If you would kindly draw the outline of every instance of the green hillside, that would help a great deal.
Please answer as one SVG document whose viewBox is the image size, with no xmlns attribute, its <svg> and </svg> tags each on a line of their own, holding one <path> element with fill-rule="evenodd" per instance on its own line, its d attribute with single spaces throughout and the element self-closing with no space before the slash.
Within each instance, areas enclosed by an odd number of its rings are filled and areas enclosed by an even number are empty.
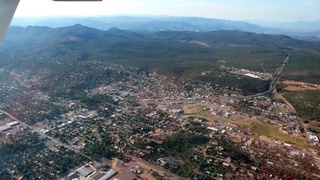
<svg viewBox="0 0 320 180">
<path fill-rule="evenodd" d="M 320 49 L 320 43 L 296 40 L 286 36 L 280 35 L 271 35 L 234 31 L 187 32 L 175 31 L 165 31 L 152 33 L 140 34 L 130 31 L 126 31 L 115 28 L 105 31 L 95 29 L 79 25 L 74 26 L 58 28 L 38 27 L 29 27 L 25 28 L 11 27 L 5 40 L 0 50 L 3 65 L 8 66 L 16 62 L 20 64 L 27 63 L 31 63 L 38 59 L 44 60 L 48 60 L 64 58 L 68 59 L 73 58 L 83 61 L 92 60 L 92 59 L 135 66 L 164 73 L 168 73 L 179 76 L 192 77 L 197 76 L 201 71 L 215 68 L 221 65 L 230 66 L 263 72 L 265 71 L 271 73 L 280 65 L 287 51 L 291 56 L 290 61 L 284 73 L 285 78 L 297 80 L 302 80 L 314 83 L 319 79 Z"/>
</svg>

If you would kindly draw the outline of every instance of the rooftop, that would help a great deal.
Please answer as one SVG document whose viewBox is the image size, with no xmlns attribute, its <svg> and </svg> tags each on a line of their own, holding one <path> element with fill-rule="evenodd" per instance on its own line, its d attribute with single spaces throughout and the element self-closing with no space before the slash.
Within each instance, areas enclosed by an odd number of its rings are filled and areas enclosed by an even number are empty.
<svg viewBox="0 0 320 180">
<path fill-rule="evenodd" d="M 0 126 L 0 132 L 3 132 L 7 130 L 12 129 L 12 127 L 7 125 L 3 126 Z"/>
<path fill-rule="evenodd" d="M 98 179 L 100 180 L 108 180 L 112 177 L 118 173 L 114 170 L 112 169 L 110 169 L 110 170 L 106 172 L 106 174 L 101 177 L 101 178 Z"/>
<path fill-rule="evenodd" d="M 86 177 L 92 173 L 93 173 L 93 171 L 89 169 L 84 166 L 80 168 L 76 171 L 80 174 L 80 175 Z"/>
</svg>

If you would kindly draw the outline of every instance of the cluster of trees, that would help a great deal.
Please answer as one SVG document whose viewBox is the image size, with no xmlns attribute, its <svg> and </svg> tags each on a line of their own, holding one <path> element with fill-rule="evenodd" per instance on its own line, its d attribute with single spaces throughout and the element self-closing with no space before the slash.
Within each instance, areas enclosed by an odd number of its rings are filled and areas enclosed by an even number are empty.
<svg viewBox="0 0 320 180">
<path fill-rule="evenodd" d="M 308 91 L 300 92 L 296 91 L 298 92 L 286 92 L 284 93 L 284 97 L 293 105 L 297 112 L 299 116 L 303 117 L 305 120 L 305 122 L 309 122 L 311 120 L 315 120 L 319 121 L 320 117 L 320 106 L 319 108 L 320 100 L 320 92 L 318 91 Z"/>
<path fill-rule="evenodd" d="M 108 63 L 100 63 L 95 61 L 89 62 L 78 61 L 72 60 L 62 62 L 54 67 L 52 67 L 52 64 L 48 62 L 46 66 L 51 68 L 50 72 L 45 79 L 47 79 L 41 85 L 41 89 L 45 92 L 49 92 L 51 96 L 65 97 L 71 99 L 76 99 L 79 95 L 81 96 L 85 95 L 84 91 L 104 84 L 108 81 L 117 81 L 122 80 L 128 77 L 128 74 L 124 73 L 120 73 L 116 71 L 108 69 L 105 69 L 105 66 L 108 66 Z"/>
<path fill-rule="evenodd" d="M 87 145 L 83 151 L 89 156 L 93 158 L 91 159 L 106 158 L 110 159 L 113 157 L 117 155 L 115 151 L 112 148 L 113 141 L 110 135 L 104 134 L 102 136 L 100 141 L 95 142 L 92 144 Z"/>
<path fill-rule="evenodd" d="M 218 150 L 216 148 L 220 146 L 221 147 L 224 149 L 219 153 L 223 153 L 219 155 L 223 157 L 221 158 L 226 158 L 230 157 L 233 161 L 233 162 L 237 164 L 244 163 L 249 164 L 253 162 L 249 155 L 250 154 L 248 154 L 240 149 L 241 148 L 237 146 L 225 137 L 223 136 L 219 136 L 219 137 L 215 139 L 217 140 L 218 144 L 214 146 L 207 150 L 207 154 L 210 155 L 216 156 L 218 154 Z"/>
<path fill-rule="evenodd" d="M 320 68 L 320 58 L 318 54 L 316 53 L 310 53 L 310 51 L 306 50 L 296 50 L 290 52 L 290 58 L 285 70 L 282 76 L 284 79 L 288 79 L 305 82 L 317 84 L 319 84 L 320 74 L 319 70 Z"/>
<path fill-rule="evenodd" d="M 38 134 L 25 131 L 20 136 L 17 140 L 10 144 L 7 144 L 0 147 L 0 179 L 13 179 L 7 170 L 15 170 L 17 175 L 23 175 L 27 173 L 31 174 L 32 169 L 38 166 L 34 163 L 36 155 L 45 148 L 44 140 L 40 138 Z"/>
<path fill-rule="evenodd" d="M 104 117 L 107 118 L 111 116 L 115 110 L 115 107 L 110 105 L 105 104 L 107 105 L 103 106 L 104 108 L 108 108 L 106 109 L 100 109 L 98 110 L 98 114 L 100 117 Z"/>
<path fill-rule="evenodd" d="M 15 142 L 0 147 L 0 179 L 14 179 L 12 175 L 17 176 L 22 176 L 27 179 L 56 179 L 60 175 L 62 175 L 68 172 L 68 169 L 75 167 L 87 160 L 87 158 L 63 147 L 55 147 L 59 150 L 53 151 L 49 149 L 45 146 L 45 139 L 41 139 L 37 133 L 33 133 L 26 131 L 24 131 Z"/>
<path fill-rule="evenodd" d="M 193 148 L 198 147 L 196 146 L 202 145 L 208 142 L 209 142 L 209 138 L 202 135 L 199 135 L 184 131 L 182 131 L 178 133 L 171 136 L 168 136 L 163 142 L 162 146 L 170 155 L 174 156 L 178 156 L 183 159 L 188 159 L 190 155 L 192 155 Z"/>
<path fill-rule="evenodd" d="M 62 114 L 67 112 L 67 109 L 65 107 L 56 105 L 49 102 L 50 103 L 46 103 L 46 106 L 48 107 L 43 107 L 41 108 L 49 110 L 45 113 L 41 114 L 41 118 L 43 119 L 47 119 L 51 120 L 57 118 L 59 118 L 61 115 Z"/>
<path fill-rule="evenodd" d="M 19 137 L 19 139 L 11 144 L 7 144 L 1 147 L 0 150 L 0 158 L 6 158 L 11 159 L 7 156 L 18 152 L 22 152 L 29 148 L 36 149 L 42 149 L 45 147 L 44 142 L 44 140 L 39 138 L 39 135 L 35 133 L 22 133 L 26 136 L 24 137 Z"/>
<path fill-rule="evenodd" d="M 211 179 L 210 178 L 218 173 L 221 174 L 227 174 L 230 168 L 219 165 L 208 164 L 207 161 L 208 157 L 204 157 L 202 150 L 212 139 L 218 143 L 214 145 L 210 143 L 211 148 L 206 151 L 207 156 L 211 156 L 224 159 L 230 157 L 233 163 L 240 165 L 242 163 L 250 164 L 252 161 L 249 155 L 241 150 L 241 149 L 225 137 L 223 136 L 214 136 L 213 139 L 208 137 L 208 130 L 199 122 L 192 121 L 185 126 L 186 130 L 179 131 L 178 133 L 168 136 L 166 138 L 163 142 L 159 144 L 152 141 L 145 141 L 137 142 L 133 145 L 139 149 L 143 149 L 147 146 L 153 147 L 147 159 L 156 162 L 160 158 L 165 158 L 167 162 L 164 166 L 164 168 L 183 177 L 191 177 L 191 176 Z M 197 172 L 206 172 L 211 171 L 211 175 L 201 175 Z M 223 147 L 222 151 L 217 147 Z"/>
<path fill-rule="evenodd" d="M 219 75 L 215 74 L 211 74 L 213 75 L 198 76 L 197 79 L 204 82 L 208 82 L 212 84 L 212 85 L 216 85 L 217 84 L 226 87 L 230 87 L 237 88 L 242 90 L 244 95 L 249 95 L 259 93 L 268 90 L 269 84 L 269 82 L 253 78 L 245 77 L 238 77 L 234 75 L 228 74 Z"/>
<path fill-rule="evenodd" d="M 100 106 L 104 107 L 109 106 L 111 106 L 108 104 L 112 104 L 116 105 L 117 104 L 112 98 L 112 97 L 106 95 L 100 94 L 94 94 L 96 95 L 88 96 L 84 96 L 79 99 L 81 103 L 85 104 L 86 108 L 91 109 L 99 109 Z"/>
<path fill-rule="evenodd" d="M 196 167 L 199 162 L 194 158 L 195 155 L 194 148 L 205 144 L 209 142 L 209 138 L 203 135 L 198 135 L 200 134 L 193 133 L 186 131 L 180 131 L 179 133 L 169 136 L 165 139 L 161 145 L 161 147 L 165 153 L 161 152 L 161 157 L 164 157 L 164 155 L 171 156 L 176 158 L 181 159 L 182 163 L 166 164 L 165 167 L 174 173 L 178 174 L 184 177 L 189 177 L 194 173 L 193 171 Z"/>
<path fill-rule="evenodd" d="M 88 160 L 87 158 L 63 147 L 58 147 L 59 151 L 55 151 L 49 150 L 48 149 L 44 152 L 41 154 L 45 154 L 45 158 L 41 159 L 40 160 L 41 164 L 45 167 L 47 172 L 48 171 L 55 172 L 56 175 L 62 175 L 66 173 L 71 168 L 77 167 L 77 166 L 81 165 L 84 161 Z"/>
</svg>

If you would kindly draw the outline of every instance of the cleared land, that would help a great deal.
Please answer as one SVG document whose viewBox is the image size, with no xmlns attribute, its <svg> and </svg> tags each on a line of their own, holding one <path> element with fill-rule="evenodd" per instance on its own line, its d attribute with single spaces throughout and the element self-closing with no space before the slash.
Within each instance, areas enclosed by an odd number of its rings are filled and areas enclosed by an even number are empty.
<svg viewBox="0 0 320 180">
<path fill-rule="evenodd" d="M 294 81 L 290 80 L 286 80 L 282 82 L 286 87 L 284 89 L 288 91 L 320 91 L 320 86 L 315 84 L 311 84 L 303 82 Z"/>
<path fill-rule="evenodd" d="M 294 144 L 301 147 L 308 147 L 308 145 L 305 139 L 300 138 L 285 134 L 281 132 L 280 131 L 278 126 L 276 125 L 271 125 L 266 123 L 260 122 L 256 122 L 254 123 L 253 123 L 251 131 L 257 136 L 261 136 L 261 135 L 269 137 L 283 141 L 289 143 Z"/>
</svg>

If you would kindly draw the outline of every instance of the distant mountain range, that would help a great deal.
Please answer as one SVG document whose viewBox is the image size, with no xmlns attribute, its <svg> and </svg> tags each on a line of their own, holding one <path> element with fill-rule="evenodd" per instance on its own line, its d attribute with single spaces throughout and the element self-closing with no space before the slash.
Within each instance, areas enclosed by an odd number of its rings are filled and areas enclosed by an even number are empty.
<svg viewBox="0 0 320 180">
<path fill-rule="evenodd" d="M 114 40 L 119 41 L 119 40 L 128 41 L 139 40 L 139 43 L 149 40 L 154 41 L 158 39 L 159 41 L 195 41 L 204 42 L 212 44 L 235 44 L 252 45 L 256 46 L 260 45 L 275 44 L 279 46 L 295 47 L 300 48 L 300 47 L 320 50 L 319 43 L 310 43 L 312 42 L 298 40 L 285 35 L 260 34 L 249 32 L 245 32 L 237 30 L 221 30 L 211 31 L 195 32 L 191 30 L 181 31 L 176 30 L 176 31 L 164 29 L 160 31 L 135 32 L 130 30 L 124 30 L 114 27 L 107 30 L 103 30 L 77 24 L 71 26 L 54 28 L 43 26 L 35 26 L 21 27 L 11 26 L 5 39 L 4 44 L 39 44 L 69 42 L 80 42 L 84 43 L 86 42 L 105 41 L 109 42 Z"/>
<path fill-rule="evenodd" d="M 52 67 L 52 65 L 58 61 L 88 61 L 92 60 L 105 61 L 149 69 L 180 76 L 187 76 L 222 65 L 259 71 L 264 71 L 273 72 L 278 67 L 286 53 L 289 53 L 292 57 L 286 69 L 287 78 L 313 83 L 319 82 L 319 62 L 320 42 L 314 42 L 298 40 L 285 35 L 260 34 L 235 30 L 221 30 L 201 32 L 187 31 L 176 31 L 136 32 L 129 30 L 123 30 L 114 27 L 107 30 L 96 29 L 78 24 L 66 27 L 51 28 L 46 26 L 10 27 L 8 32 L 0 48 L 0 65 L 6 67 L 15 68 L 19 66 L 23 67 L 28 65 Z"/>
<path fill-rule="evenodd" d="M 70 57 L 80 53 L 87 52 L 91 55 L 99 55 L 103 56 L 107 55 L 118 56 L 138 57 L 143 57 L 147 55 L 146 50 L 150 50 L 150 55 L 155 55 L 151 52 L 158 52 L 158 55 L 162 56 L 163 52 L 177 53 L 184 52 L 191 53 L 190 48 L 197 52 L 209 52 L 208 47 L 214 48 L 225 47 L 238 47 L 240 46 L 256 48 L 270 48 L 274 51 L 281 51 L 285 52 L 294 48 L 300 49 L 300 48 L 320 51 L 320 42 L 312 42 L 299 40 L 283 35 L 260 34 L 235 30 L 221 30 L 201 32 L 187 31 L 176 31 L 136 32 L 129 30 L 123 30 L 114 27 L 107 30 L 96 29 L 78 24 L 66 27 L 52 28 L 44 26 L 37 26 L 19 27 L 11 26 L 2 45 L 1 49 L 19 49 L 20 53 L 24 52 L 29 55 L 32 52 L 51 57 L 67 55 Z"/>
<path fill-rule="evenodd" d="M 215 19 L 192 17 L 180 17 L 160 16 L 142 17 L 120 16 L 107 16 L 105 17 L 88 17 L 60 18 L 26 18 L 14 19 L 12 23 L 13 26 L 47 26 L 52 28 L 70 26 L 77 24 L 103 30 L 106 30 L 114 27 L 125 30 L 129 30 L 137 32 L 175 31 L 190 31 L 201 32 L 219 30 L 236 30 L 245 32 L 249 32 L 271 34 L 282 34 L 304 40 L 315 41 L 320 41 L 320 21 L 310 22 L 293 22 L 289 23 L 269 22 L 254 22 L 250 23 L 241 21 L 235 21 L 219 19 Z"/>
</svg>

